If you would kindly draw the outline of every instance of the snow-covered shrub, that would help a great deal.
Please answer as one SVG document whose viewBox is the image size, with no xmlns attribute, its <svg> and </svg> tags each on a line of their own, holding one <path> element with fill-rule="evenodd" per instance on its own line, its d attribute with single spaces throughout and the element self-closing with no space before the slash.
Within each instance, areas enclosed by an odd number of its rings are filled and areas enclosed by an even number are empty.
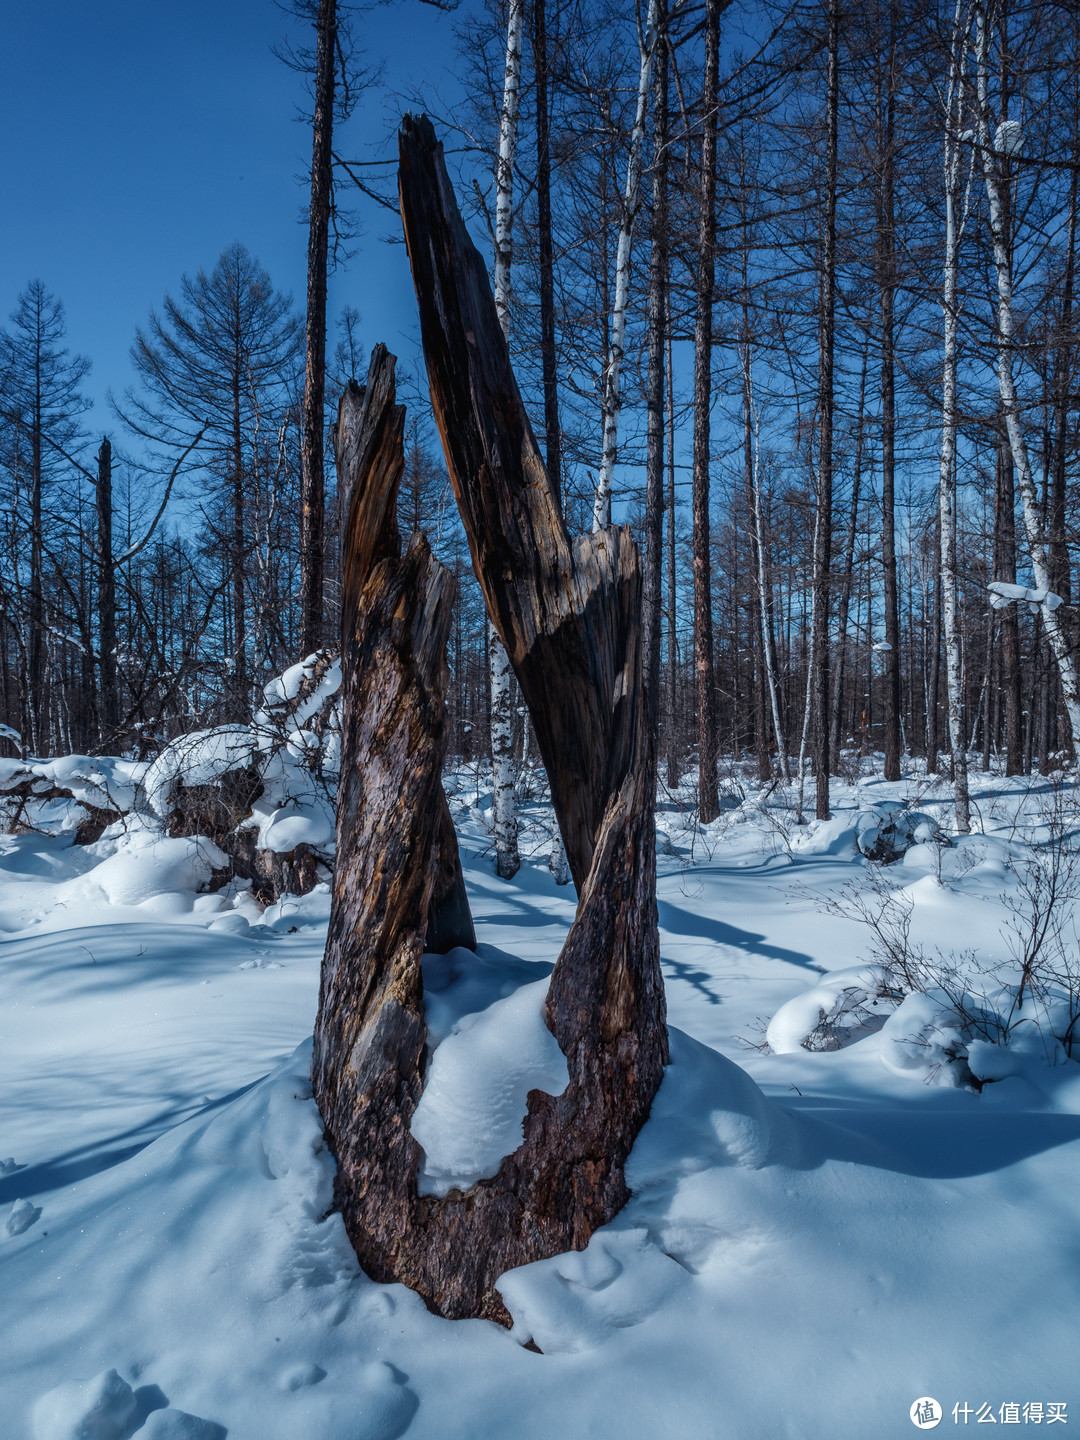
<svg viewBox="0 0 1080 1440">
<path fill-rule="evenodd" d="M 258 897 L 268 904 L 287 892 L 302 896 L 327 877 L 334 845 L 334 801 L 340 752 L 340 662 L 331 651 L 319 651 L 289 669 L 265 686 L 262 705 L 254 711 L 250 724 L 225 725 L 179 737 L 150 763 L 143 783 L 147 801 L 172 836 L 206 835 L 227 853 L 234 874 L 251 881 Z"/>
<path fill-rule="evenodd" d="M 914 887 L 933 882 L 928 876 L 911 888 L 895 882 L 875 865 L 863 882 L 852 882 L 820 903 L 828 913 L 862 923 L 871 934 L 864 965 L 832 972 L 775 1012 L 765 1034 L 770 1048 L 778 1052 L 839 1049 L 876 1032 L 880 1058 L 891 1069 L 940 1082 L 981 1085 L 1018 1073 L 1030 1063 L 1055 1065 L 1080 1056 L 1080 954 L 1074 924 L 1074 907 L 1080 899 L 1080 846 L 1061 784 L 1046 795 L 1030 842 L 1017 839 L 1008 845 L 1009 865 L 1000 867 L 1003 889 L 1000 898 L 1007 917 L 1001 931 L 1007 955 L 987 956 L 974 949 L 941 953 L 913 940 Z M 994 843 L 974 836 L 968 845 Z M 993 872 L 992 862 L 976 867 Z"/>
<path fill-rule="evenodd" d="M 33 758 L 0 760 L 0 807 L 4 811 L 9 831 L 46 826 L 75 829 L 76 843 L 87 844 L 97 839 L 110 824 L 134 808 L 143 766 L 137 762 L 116 757 L 71 755 L 45 760 Z"/>
<path fill-rule="evenodd" d="M 340 754 L 340 662 L 332 652 L 320 650 L 269 683 L 250 721 L 195 731 L 174 739 L 149 762 L 110 757 L 63 756 L 56 759 L 0 759 L 0 817 L 9 833 L 31 829 L 73 834 L 77 843 L 89 845 L 121 826 L 110 843 L 121 843 L 124 832 L 149 830 L 170 841 L 205 840 L 216 859 L 201 887 L 214 889 L 234 879 L 249 882 L 260 903 L 271 904 L 283 895 L 304 896 L 329 878 L 335 835 L 334 805 Z"/>
<path fill-rule="evenodd" d="M 908 808 L 907 802 L 883 801 L 861 812 L 856 819 L 856 842 L 859 852 L 866 858 L 877 863 L 888 864 L 900 859 L 913 845 L 927 843 L 949 845 L 948 837 L 944 836 L 934 818 L 926 813 Z"/>
<path fill-rule="evenodd" d="M 801 1048 L 813 1051 L 836 1050 L 880 1029 L 903 997 L 903 992 L 897 989 L 886 967 L 874 962 L 829 972 L 816 985 L 782 1005 L 767 1026 L 765 1039 L 771 1051 L 779 1054 L 795 1052 Z"/>
</svg>

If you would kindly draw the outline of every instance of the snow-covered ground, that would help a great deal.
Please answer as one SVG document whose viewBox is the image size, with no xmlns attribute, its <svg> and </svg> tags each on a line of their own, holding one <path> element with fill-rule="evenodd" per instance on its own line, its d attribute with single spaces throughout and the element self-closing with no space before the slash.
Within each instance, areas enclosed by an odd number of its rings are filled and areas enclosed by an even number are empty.
<svg viewBox="0 0 1080 1440">
<path fill-rule="evenodd" d="M 872 981 L 869 928 L 851 917 L 851 885 L 865 895 L 871 872 L 855 846 L 854 815 L 872 802 L 917 797 L 922 815 L 947 818 L 946 793 L 868 779 L 836 789 L 837 819 L 800 828 L 751 789 L 705 831 L 694 828 L 686 794 L 665 798 L 661 817 L 660 916 L 673 1060 L 630 1163 L 631 1203 L 582 1251 L 509 1273 L 501 1287 L 516 1328 L 438 1319 L 407 1289 L 363 1277 L 330 1202 L 333 1171 L 306 1078 L 329 896 L 284 902 L 262 917 L 244 894 L 199 895 L 215 856 L 140 828 L 76 849 L 68 835 L 0 838 L 0 1435 L 6 1440 L 222 1440 L 474 1440 L 478 1437 L 657 1440 L 705 1437 L 867 1440 L 912 1434 L 911 1404 L 933 1396 L 947 1432 L 978 1423 L 1080 1424 L 1080 1067 L 1049 1040 L 983 1047 L 983 1093 L 961 1086 L 934 1016 L 865 1004 L 840 1049 L 808 1050 L 799 1041 L 843 990 Z M 460 775 L 454 798 L 481 953 L 474 971 L 465 957 L 424 963 L 435 1050 L 425 1114 L 428 1188 L 490 1172 L 512 1135 L 525 1071 L 557 1089 L 560 1069 L 535 1026 L 544 980 L 572 917 L 573 894 L 546 873 L 542 812 L 533 814 L 532 858 L 510 884 L 492 875 L 482 799 Z M 911 944 L 1003 960 L 1022 813 L 1039 807 L 1023 782 L 978 778 L 975 797 L 985 834 L 945 850 L 924 841 L 881 874 L 911 903 Z"/>
</svg>

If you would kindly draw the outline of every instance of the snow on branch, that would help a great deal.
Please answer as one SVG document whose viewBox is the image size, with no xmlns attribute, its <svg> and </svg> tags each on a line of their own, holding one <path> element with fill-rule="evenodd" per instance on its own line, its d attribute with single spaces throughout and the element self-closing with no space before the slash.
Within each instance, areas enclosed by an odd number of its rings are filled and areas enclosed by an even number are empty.
<svg viewBox="0 0 1080 1440">
<path fill-rule="evenodd" d="M 1042 605 L 1051 611 L 1055 610 L 1065 602 L 1061 596 L 1046 588 L 1034 588 L 1006 582 L 993 581 L 988 586 L 991 607 L 995 609 L 1003 609 L 1014 601 L 1019 602 L 1027 602 L 1032 610 L 1038 610 Z"/>
</svg>

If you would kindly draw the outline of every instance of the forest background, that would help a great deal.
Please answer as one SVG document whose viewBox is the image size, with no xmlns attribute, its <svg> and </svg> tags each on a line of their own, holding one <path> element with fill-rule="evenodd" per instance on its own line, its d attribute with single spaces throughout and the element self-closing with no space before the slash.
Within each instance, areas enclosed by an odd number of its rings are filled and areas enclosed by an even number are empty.
<svg viewBox="0 0 1080 1440">
<path fill-rule="evenodd" d="M 492 253 L 508 20 L 523 24 L 521 104 L 514 161 L 510 338 L 517 374 L 573 532 L 591 528 L 607 450 L 615 518 L 634 525 L 660 583 L 661 736 L 668 784 L 702 760 L 701 817 L 715 810 L 717 764 L 750 759 L 763 779 L 807 762 L 818 773 L 817 813 L 828 813 L 828 780 L 854 752 L 881 752 L 894 779 L 904 756 L 963 767 L 967 751 L 1014 774 L 1071 762 L 1074 748 L 1077 391 L 1074 283 L 1080 138 L 1080 17 L 1065 3 L 927 6 L 908 0 L 768 6 L 587 4 L 327 6 L 296 1 L 150 15 L 123 5 L 8 16 L 3 108 L 11 215 L 0 242 L 8 318 L 0 338 L 0 708 L 4 753 L 153 753 L 176 735 L 247 716 L 270 677 L 337 633 L 336 514 L 330 429 L 343 383 L 364 377 L 371 344 L 383 339 L 401 355 L 409 417 L 401 525 L 425 529 L 460 583 L 451 643 L 450 756 L 484 762 L 490 747 L 489 638 L 425 397 L 415 312 L 394 197 L 395 129 L 404 108 L 428 110 L 443 137 L 476 244 Z M 312 428 L 305 387 L 305 297 L 317 29 L 337 9 L 322 482 L 327 490 L 316 603 L 305 605 L 303 452 Z M 619 343 L 619 233 L 631 240 L 623 342 Z M 661 505 L 646 515 L 649 409 Z M 516 705 L 512 741 L 519 761 L 532 742 Z M 950 399 L 946 320 L 955 335 L 955 397 Z M 39 83 L 42 54 L 56 69 L 47 93 Z M 633 188 L 635 132 L 642 146 L 641 182 Z"/>
</svg>

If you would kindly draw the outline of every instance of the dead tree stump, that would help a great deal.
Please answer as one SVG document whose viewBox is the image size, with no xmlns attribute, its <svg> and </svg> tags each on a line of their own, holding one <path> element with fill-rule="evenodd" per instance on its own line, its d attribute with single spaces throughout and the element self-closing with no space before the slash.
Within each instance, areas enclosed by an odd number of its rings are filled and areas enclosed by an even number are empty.
<svg viewBox="0 0 1080 1440">
<path fill-rule="evenodd" d="M 570 540 L 522 406 L 482 260 L 467 237 L 430 123 L 406 117 L 401 134 L 400 193 L 435 415 L 486 603 L 517 673 L 552 783 L 553 798 L 579 893 L 578 912 L 549 984 L 546 1019 L 567 1060 L 570 1082 L 559 1097 L 530 1091 L 521 1144 L 493 1177 L 441 1198 L 418 1195 L 416 1177 L 422 1151 L 408 1129 L 422 1091 L 426 1035 L 419 964 L 423 928 L 438 863 L 431 831 L 416 820 L 417 808 L 432 805 L 442 748 L 437 715 L 445 686 L 446 585 L 416 541 L 393 571 L 381 569 L 389 549 L 349 530 L 349 545 L 370 558 L 370 577 L 354 557 L 343 572 L 344 739 L 334 900 L 316 1033 L 314 1086 L 338 1165 L 337 1200 L 362 1265 L 375 1279 L 405 1282 L 442 1315 L 510 1320 L 494 1283 L 507 1269 L 586 1244 L 594 1230 L 616 1214 L 628 1196 L 623 1167 L 662 1077 L 667 1041 L 655 902 L 654 753 L 641 702 L 641 570 L 628 527 Z M 391 428 L 373 360 L 363 429 L 374 436 Z M 371 440 L 369 470 L 378 473 L 388 444 Z"/>
</svg>

